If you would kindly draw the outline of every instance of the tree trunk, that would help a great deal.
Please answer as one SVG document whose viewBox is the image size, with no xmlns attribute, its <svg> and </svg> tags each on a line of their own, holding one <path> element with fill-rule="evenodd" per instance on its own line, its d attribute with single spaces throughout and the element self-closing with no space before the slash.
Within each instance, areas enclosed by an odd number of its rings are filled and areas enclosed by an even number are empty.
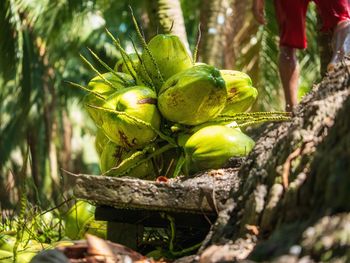
<svg viewBox="0 0 350 263">
<path fill-rule="evenodd" d="M 227 0 L 216 0 L 214 1 L 204 0 L 202 4 L 202 8 L 200 16 L 200 21 L 202 34 L 202 38 L 199 47 L 199 60 L 206 63 L 213 65 L 220 68 L 233 69 L 236 67 L 236 60 L 241 54 L 241 50 L 244 44 L 250 41 L 251 37 L 257 32 L 257 24 L 253 22 L 253 18 L 251 12 L 251 1 Z"/>
<path fill-rule="evenodd" d="M 182 11 L 180 1 L 178 0 L 147 0 L 148 6 L 148 11 L 150 20 L 150 24 L 153 29 L 154 33 L 166 33 L 170 32 L 175 35 L 179 37 L 185 45 L 189 51 L 189 46 L 187 38 L 186 30 Z"/>
<path fill-rule="evenodd" d="M 202 8 L 200 16 L 200 20 L 202 35 L 201 41 L 199 47 L 199 60 L 205 63 L 221 68 L 223 68 L 224 64 L 224 53 L 223 51 L 226 43 L 225 39 L 226 35 L 225 31 L 233 25 L 227 25 L 232 22 L 232 19 L 228 19 L 232 14 L 232 10 L 231 6 L 232 0 L 205 0 L 202 4 Z M 226 33 L 230 35 L 230 32 Z"/>
<path fill-rule="evenodd" d="M 333 73 L 325 77 L 301 103 L 296 109 L 290 122 L 264 125 L 257 130 L 256 147 L 239 170 L 240 182 L 239 190 L 232 193 L 226 204 L 226 208 L 221 211 L 217 220 L 206 239 L 197 257 L 179 260 L 179 262 L 212 262 L 231 262 L 241 260 L 279 262 L 322 262 L 327 261 L 350 262 L 350 193 L 349 189 L 350 181 L 350 121 L 349 117 L 350 107 L 350 61 L 344 62 Z"/>
<path fill-rule="evenodd" d="M 252 20 L 251 9 L 251 1 L 232 0 L 230 7 L 226 10 L 227 16 L 227 21 L 225 24 L 225 28 L 224 32 L 225 36 L 225 43 L 223 52 L 224 60 L 224 68 L 229 69 L 234 69 L 236 65 L 236 59 L 240 56 L 240 52 L 242 48 L 242 43 L 245 42 L 252 37 L 255 33 L 257 26 Z M 252 26 L 255 29 L 252 33 Z"/>
<path fill-rule="evenodd" d="M 43 92 L 45 93 L 44 100 L 44 107 L 43 114 L 45 126 L 45 141 L 47 149 L 47 153 L 49 172 L 49 176 L 46 176 L 43 180 L 43 187 L 46 193 L 46 197 L 49 199 L 57 197 L 59 194 L 60 179 L 59 175 L 58 160 L 58 156 L 56 144 L 55 139 L 57 136 L 57 123 L 55 113 L 57 105 L 56 96 L 56 92 L 53 86 L 54 72 L 52 68 L 49 64 L 47 55 L 45 47 L 38 47 L 42 49 L 41 54 L 45 71 L 42 77 L 43 79 Z"/>
</svg>

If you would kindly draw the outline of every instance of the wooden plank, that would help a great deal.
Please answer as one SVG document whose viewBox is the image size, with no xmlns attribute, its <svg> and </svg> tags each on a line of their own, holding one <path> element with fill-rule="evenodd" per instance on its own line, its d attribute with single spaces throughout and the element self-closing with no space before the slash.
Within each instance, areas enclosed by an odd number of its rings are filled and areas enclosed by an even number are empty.
<svg viewBox="0 0 350 263">
<path fill-rule="evenodd" d="M 126 177 L 120 178 L 79 174 L 78 175 L 68 174 L 74 186 L 74 194 L 79 198 L 91 201 L 98 206 L 108 206 L 123 209 L 132 209 L 156 211 L 178 212 L 204 214 L 215 214 L 222 209 L 225 202 L 228 198 L 231 191 L 236 191 L 239 183 L 239 179 L 237 175 L 238 168 L 229 168 L 225 169 L 214 170 L 189 178 L 182 177 L 164 182 L 159 182 L 135 179 Z"/>
</svg>

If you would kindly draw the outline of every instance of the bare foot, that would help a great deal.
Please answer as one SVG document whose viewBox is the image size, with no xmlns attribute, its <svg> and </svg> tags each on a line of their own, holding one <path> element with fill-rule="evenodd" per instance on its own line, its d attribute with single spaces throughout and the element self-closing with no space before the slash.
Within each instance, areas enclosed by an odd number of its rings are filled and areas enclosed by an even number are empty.
<svg viewBox="0 0 350 263">
<path fill-rule="evenodd" d="M 334 31 L 333 36 L 332 44 L 333 50 L 333 55 L 331 60 L 327 67 L 327 71 L 330 72 L 334 70 L 335 66 L 343 60 L 345 56 L 350 54 L 350 20 L 345 20 L 340 22 L 339 22 Z"/>
</svg>

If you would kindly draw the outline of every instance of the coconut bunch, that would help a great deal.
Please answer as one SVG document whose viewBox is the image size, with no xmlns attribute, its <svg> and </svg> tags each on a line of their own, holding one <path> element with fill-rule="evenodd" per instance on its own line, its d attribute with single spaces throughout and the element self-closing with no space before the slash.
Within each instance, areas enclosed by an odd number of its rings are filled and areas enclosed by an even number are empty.
<svg viewBox="0 0 350 263">
<path fill-rule="evenodd" d="M 248 75 L 242 72 L 231 70 L 220 70 L 213 66 L 202 63 L 196 63 L 196 57 L 192 58 L 179 38 L 171 34 L 158 34 L 147 43 L 143 37 L 133 16 L 136 32 L 143 51 L 136 48 L 132 54 L 126 53 L 119 41 L 107 30 L 122 58 L 118 61 L 113 69 L 104 63 L 94 52 L 89 50 L 99 63 L 107 69 L 105 73 L 98 72 L 84 57 L 85 62 L 98 74 L 84 87 L 73 83 L 87 92 L 83 100 L 84 107 L 98 128 L 95 145 L 100 158 L 100 166 L 102 174 L 110 176 L 128 176 L 146 179 L 153 179 L 160 175 L 171 177 L 181 174 L 189 175 L 204 170 L 221 168 L 230 158 L 247 156 L 254 146 L 254 141 L 239 128 L 268 120 L 285 120 L 289 116 L 280 112 L 247 112 L 257 98 L 258 93 Z"/>
</svg>

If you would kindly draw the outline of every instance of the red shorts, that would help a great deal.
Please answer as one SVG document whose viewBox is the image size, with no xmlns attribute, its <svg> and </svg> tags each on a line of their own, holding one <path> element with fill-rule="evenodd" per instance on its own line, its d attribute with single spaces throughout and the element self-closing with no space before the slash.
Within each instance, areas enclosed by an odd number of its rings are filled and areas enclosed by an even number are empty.
<svg viewBox="0 0 350 263">
<path fill-rule="evenodd" d="M 308 3 L 312 0 L 275 0 L 275 4 L 277 19 L 279 24 L 280 38 L 280 45 L 301 49 L 307 48 L 307 43 L 305 27 L 306 14 Z M 348 0 L 313 0 L 316 4 L 323 22 L 322 32 L 331 30 L 341 21 L 350 19 L 350 9 Z"/>
</svg>

